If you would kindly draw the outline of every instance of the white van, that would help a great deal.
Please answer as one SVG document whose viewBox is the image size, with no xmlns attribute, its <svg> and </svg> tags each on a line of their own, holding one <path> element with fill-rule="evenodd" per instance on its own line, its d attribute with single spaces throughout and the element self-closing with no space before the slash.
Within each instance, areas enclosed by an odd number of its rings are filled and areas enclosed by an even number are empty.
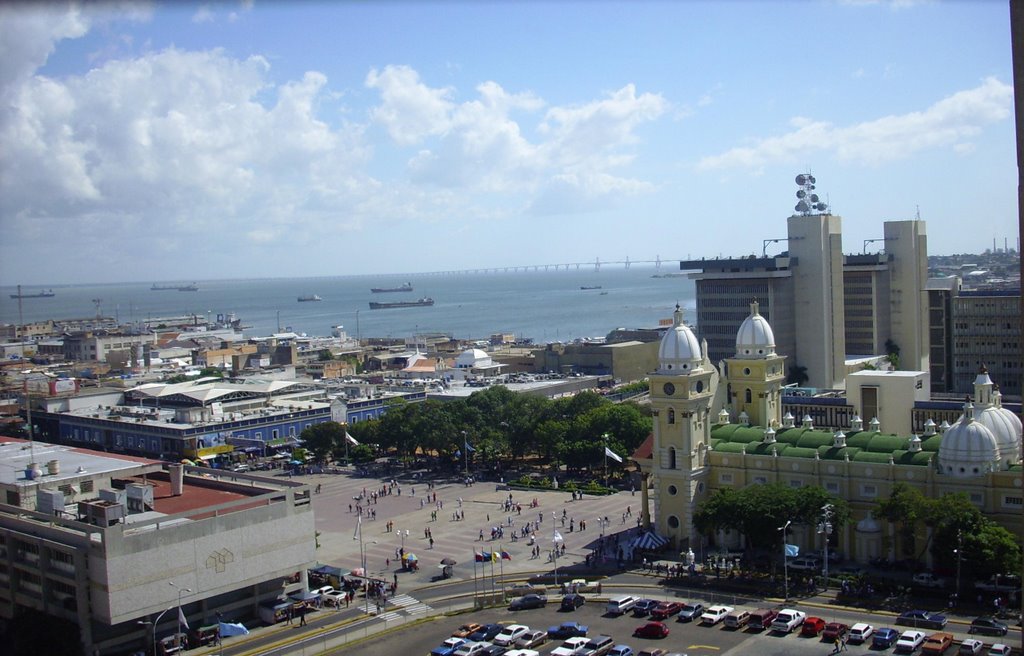
<svg viewBox="0 0 1024 656">
<path fill-rule="evenodd" d="M 632 610 L 635 606 L 638 600 L 635 596 L 623 595 L 610 598 L 606 607 L 606 613 L 612 615 L 622 615 Z"/>
</svg>

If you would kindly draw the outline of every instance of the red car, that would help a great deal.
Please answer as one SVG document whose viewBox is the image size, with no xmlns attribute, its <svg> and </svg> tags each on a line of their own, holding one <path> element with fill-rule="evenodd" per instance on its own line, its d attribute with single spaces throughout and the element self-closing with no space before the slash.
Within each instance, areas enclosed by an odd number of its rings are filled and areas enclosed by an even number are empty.
<svg viewBox="0 0 1024 656">
<path fill-rule="evenodd" d="M 842 637 L 845 637 L 849 630 L 848 625 L 838 622 L 830 622 L 824 627 L 823 638 L 827 641 L 835 641 Z"/>
<path fill-rule="evenodd" d="M 683 604 L 679 602 L 667 602 L 660 602 L 650 613 L 652 619 L 657 620 L 663 620 L 677 614 L 681 611 Z"/>
<path fill-rule="evenodd" d="M 649 622 L 637 628 L 633 633 L 634 637 L 649 638 L 663 638 L 669 635 L 669 629 L 664 623 L 655 621 L 656 622 Z"/>
<path fill-rule="evenodd" d="M 807 617 L 802 626 L 801 631 L 802 635 L 810 637 L 817 637 L 825 628 L 825 622 L 822 618 L 816 617 Z"/>
</svg>

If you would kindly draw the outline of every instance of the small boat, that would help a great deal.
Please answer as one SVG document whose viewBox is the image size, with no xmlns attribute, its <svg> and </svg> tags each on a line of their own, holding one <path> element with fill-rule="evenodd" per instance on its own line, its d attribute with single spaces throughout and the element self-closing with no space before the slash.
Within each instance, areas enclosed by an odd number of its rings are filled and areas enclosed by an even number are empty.
<svg viewBox="0 0 1024 656">
<path fill-rule="evenodd" d="M 15 294 L 11 294 L 9 298 L 16 299 L 47 298 L 51 298 L 55 296 L 55 294 L 52 289 L 46 290 L 42 290 L 36 293 L 22 293 L 19 285 L 19 291 Z"/>
<path fill-rule="evenodd" d="M 414 289 L 411 282 L 405 282 L 404 284 L 398 287 L 388 288 L 371 288 L 371 293 L 407 292 L 411 292 Z"/>
<path fill-rule="evenodd" d="M 583 290 L 598 290 L 602 289 L 602 286 L 581 286 L 580 289 Z"/>
<path fill-rule="evenodd" d="M 370 302 L 369 305 L 370 309 L 384 309 L 397 308 L 412 307 L 433 306 L 435 301 L 431 298 L 427 297 L 428 298 L 422 298 L 415 301 L 393 302 Z"/>
<path fill-rule="evenodd" d="M 322 301 L 322 298 L 318 295 L 314 294 L 312 295 L 304 296 L 300 296 L 297 298 L 298 302 L 315 302 Z"/>
</svg>

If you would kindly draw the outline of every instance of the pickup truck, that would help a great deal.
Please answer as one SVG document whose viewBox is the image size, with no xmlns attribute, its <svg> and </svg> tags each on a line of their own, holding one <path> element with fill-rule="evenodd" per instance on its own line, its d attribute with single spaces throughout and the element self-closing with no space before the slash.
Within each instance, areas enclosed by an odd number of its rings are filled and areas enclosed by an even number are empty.
<svg viewBox="0 0 1024 656">
<path fill-rule="evenodd" d="M 584 579 L 574 579 L 562 584 L 562 594 L 577 593 L 601 593 L 601 586 L 599 582 L 589 582 Z"/>
<path fill-rule="evenodd" d="M 932 588 L 940 588 L 945 586 L 946 584 L 945 580 L 936 576 L 929 572 L 921 572 L 914 575 L 912 580 L 914 584 L 925 587 Z"/>
<path fill-rule="evenodd" d="M 790 633 L 794 630 L 802 625 L 806 618 L 806 613 L 793 609 L 785 609 L 780 611 L 776 618 L 771 625 L 771 631 L 781 633 Z"/>
</svg>

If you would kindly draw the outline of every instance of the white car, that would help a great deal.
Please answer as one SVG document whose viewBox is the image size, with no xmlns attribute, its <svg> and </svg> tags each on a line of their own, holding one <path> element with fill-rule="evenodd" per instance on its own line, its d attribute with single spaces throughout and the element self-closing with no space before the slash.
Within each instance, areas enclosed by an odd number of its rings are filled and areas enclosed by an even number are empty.
<svg viewBox="0 0 1024 656">
<path fill-rule="evenodd" d="M 345 591 L 333 590 L 329 592 L 322 593 L 322 597 L 324 605 L 327 606 L 341 607 L 345 602 L 348 597 L 348 593 Z"/>
<path fill-rule="evenodd" d="M 540 656 L 540 653 L 538 651 L 531 649 L 514 649 L 505 653 L 505 656 Z"/>
<path fill-rule="evenodd" d="M 793 609 L 785 609 L 780 611 L 771 625 L 771 631 L 781 633 L 790 633 L 794 630 L 802 625 L 806 619 L 806 613 Z"/>
<path fill-rule="evenodd" d="M 716 605 L 710 607 L 705 610 L 701 617 L 701 623 L 710 626 L 712 626 L 723 620 L 725 616 L 732 612 L 735 608 L 728 606 Z"/>
<path fill-rule="evenodd" d="M 1012 648 L 1005 644 L 997 643 L 993 644 L 988 653 L 991 656 L 1009 656 L 1012 652 Z"/>
<path fill-rule="evenodd" d="M 867 623 L 856 623 L 850 628 L 848 641 L 852 643 L 863 643 L 870 639 L 870 638 L 874 632 L 874 627 Z"/>
<path fill-rule="evenodd" d="M 463 644 L 453 652 L 453 656 L 475 656 L 491 645 L 490 643 L 484 642 L 469 642 Z"/>
<path fill-rule="evenodd" d="M 923 643 L 926 637 L 925 633 L 913 630 L 907 630 L 902 633 L 896 642 L 894 652 L 904 652 L 911 653 L 917 650 Z"/>
<path fill-rule="evenodd" d="M 969 638 L 963 640 L 957 653 L 962 656 L 978 656 L 983 653 L 984 648 L 984 644 L 981 640 L 973 638 Z"/>
<path fill-rule="evenodd" d="M 492 640 L 494 644 L 507 647 L 512 645 L 516 642 L 529 631 L 529 627 L 524 625 L 516 624 L 512 624 L 502 629 Z"/>
<path fill-rule="evenodd" d="M 551 652 L 551 656 L 576 656 L 582 652 L 589 640 L 587 637 L 573 637 L 566 640 L 558 647 Z"/>
</svg>

